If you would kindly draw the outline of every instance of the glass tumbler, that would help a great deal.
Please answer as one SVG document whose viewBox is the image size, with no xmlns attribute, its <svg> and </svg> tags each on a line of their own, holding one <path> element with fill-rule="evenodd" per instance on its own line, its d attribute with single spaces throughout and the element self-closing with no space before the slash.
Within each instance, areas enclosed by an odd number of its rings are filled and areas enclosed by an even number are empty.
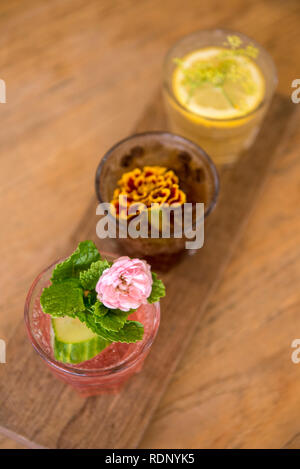
<svg viewBox="0 0 300 469">
<path fill-rule="evenodd" d="M 87 397 L 105 393 L 118 392 L 126 381 L 134 374 L 141 370 L 145 359 L 149 352 L 158 330 L 160 321 L 160 307 L 159 302 L 152 304 L 142 305 L 136 312 L 129 316 L 129 319 L 138 320 L 144 324 L 144 336 L 141 342 L 127 344 L 113 343 L 95 357 L 83 363 L 74 365 L 59 362 L 54 359 L 51 336 L 51 318 L 42 311 L 40 304 L 40 296 L 44 287 L 49 285 L 53 269 L 60 260 L 48 267 L 38 275 L 31 286 L 26 299 L 24 311 L 25 324 L 30 341 L 34 348 L 54 375 L 58 379 L 69 385 L 83 397 Z M 102 255 L 110 260 L 107 256 L 103 253 Z"/>
<path fill-rule="evenodd" d="M 171 131 L 183 136 L 201 146 L 211 157 L 216 165 L 228 165 L 234 163 L 238 158 L 242 151 L 248 149 L 254 141 L 259 131 L 264 116 L 269 106 L 277 84 L 277 75 L 273 60 L 263 47 L 245 35 L 235 32 L 220 29 L 199 31 L 182 38 L 170 49 L 166 56 L 164 64 L 163 93 L 168 120 Z M 186 106 L 179 102 L 175 93 L 173 80 L 174 72 L 177 67 L 176 59 L 182 59 L 189 54 L 198 50 L 213 47 L 224 48 L 224 44 L 230 36 L 237 37 L 243 42 L 241 47 L 254 46 L 258 52 L 257 58 L 252 59 L 260 70 L 264 78 L 265 84 L 265 89 L 263 98 L 256 107 L 249 112 L 234 118 L 215 119 L 194 113 Z"/>
<path fill-rule="evenodd" d="M 156 131 L 133 135 L 119 142 L 110 149 L 101 160 L 96 171 L 95 186 L 97 197 L 100 203 L 111 203 L 118 182 L 123 174 L 137 168 L 141 169 L 146 166 L 161 166 L 173 170 L 179 179 L 179 186 L 185 193 L 190 204 L 204 203 L 204 219 L 208 216 L 216 205 L 219 187 L 218 175 L 215 166 L 207 154 L 196 144 L 182 137 L 166 132 L 160 132 Z M 170 236 L 166 238 L 161 237 L 135 238 L 129 236 L 117 239 L 121 246 L 131 257 L 139 257 L 145 259 L 155 268 L 161 270 L 166 270 L 176 262 L 184 251 L 187 239 L 184 234 L 178 238 L 175 232 L 170 232 Z"/>
</svg>

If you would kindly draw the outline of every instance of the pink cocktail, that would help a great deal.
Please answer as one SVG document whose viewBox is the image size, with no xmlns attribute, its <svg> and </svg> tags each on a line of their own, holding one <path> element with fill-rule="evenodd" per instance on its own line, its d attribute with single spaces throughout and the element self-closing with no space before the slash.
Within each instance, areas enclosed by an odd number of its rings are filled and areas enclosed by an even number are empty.
<svg viewBox="0 0 300 469">
<path fill-rule="evenodd" d="M 128 318 L 139 321 L 144 325 L 144 335 L 141 341 L 134 343 L 113 343 L 92 359 L 75 365 L 58 362 L 54 358 L 51 336 L 51 318 L 42 311 L 40 304 L 40 296 L 43 288 L 49 285 L 50 280 L 53 269 L 57 263 L 54 263 L 40 274 L 33 283 L 27 295 L 24 313 L 27 330 L 31 343 L 37 352 L 44 360 L 54 375 L 59 379 L 72 386 L 81 396 L 85 397 L 110 392 L 117 392 L 129 377 L 140 371 L 157 333 L 160 320 L 160 309 L 159 302 L 152 304 L 143 305 Z"/>
</svg>

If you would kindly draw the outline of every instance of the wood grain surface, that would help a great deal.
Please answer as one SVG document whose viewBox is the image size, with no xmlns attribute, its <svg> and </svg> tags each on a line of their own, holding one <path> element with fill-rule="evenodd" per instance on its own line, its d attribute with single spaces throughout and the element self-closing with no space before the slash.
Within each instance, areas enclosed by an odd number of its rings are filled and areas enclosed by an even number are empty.
<svg viewBox="0 0 300 469">
<path fill-rule="evenodd" d="M 168 294 L 162 302 L 162 315 L 159 333 L 142 373 L 132 379 L 119 395 L 95 397 L 83 400 L 63 384 L 54 380 L 51 374 L 29 345 L 24 330 L 24 323 L 20 324 L 10 342 L 9 367 L 5 367 L 0 386 L 0 394 L 3 400 L 0 411 L 0 423 L 18 437 L 25 437 L 31 445 L 54 448 L 135 448 L 139 442 L 178 362 L 183 355 L 205 308 L 234 249 L 274 158 L 284 150 L 290 132 L 292 104 L 284 98 L 276 96 L 256 143 L 234 168 L 222 173 L 221 182 L 222 189 L 217 208 L 206 228 L 205 245 L 196 255 L 185 257 L 184 261 L 164 275 Z M 101 250 L 107 250 L 107 243 L 97 240 L 95 232 L 96 222 L 96 201 L 94 197 L 82 220 L 65 247 L 65 252 L 71 252 L 80 240 L 93 238 Z M 155 96 L 138 129 L 151 128 L 159 122 L 164 127 L 160 95 Z"/>
<path fill-rule="evenodd" d="M 296 59 L 299 55 L 299 31 L 300 7 L 296 0 L 278 1 L 244 1 L 240 0 L 201 2 L 190 0 L 183 3 L 177 0 L 134 2 L 58 1 L 46 2 L 30 0 L 25 5 L 16 0 L 0 3 L 0 23 L 2 28 L 0 55 L 0 77 L 7 83 L 7 104 L 0 105 L 1 173 L 1 276 L 5 285 L 1 295 L 0 337 L 8 342 L 8 363 L 0 366 L 1 386 L 5 388 L 5 373 L 12 374 L 15 364 L 12 351 L 21 344 L 18 340 L 25 294 L 33 278 L 41 268 L 63 253 L 73 238 L 74 228 L 83 217 L 93 195 L 93 174 L 100 157 L 111 144 L 131 132 L 159 83 L 162 59 L 168 47 L 179 37 L 195 29 L 220 26 L 240 30 L 253 37 L 271 52 L 279 70 L 279 91 L 289 98 L 291 82 L 297 77 Z M 193 339 L 141 442 L 142 447 L 299 447 L 298 409 L 299 405 L 300 369 L 290 361 L 290 344 L 299 334 L 299 277 L 300 267 L 299 244 L 299 140 L 296 127 L 293 135 L 286 139 L 287 146 L 278 157 L 252 213 L 233 260 L 224 272 L 223 280 L 201 319 Z M 37 413 L 27 411 L 17 416 L 23 425 L 30 415 L 35 434 L 30 436 L 50 447 L 58 438 L 54 428 L 49 436 Z M 14 387 L 21 389 L 24 400 L 35 408 L 34 395 L 19 380 Z M 83 420 L 90 409 L 78 404 Z M 65 416 L 71 410 L 67 407 L 57 409 Z M 289 120 L 289 112 L 281 117 L 282 125 Z M 11 421 L 1 419 L 0 425 L 7 428 Z M 0 448 L 14 444 L 2 439 Z M 58 444 L 68 446 L 69 442 L 62 437 Z M 39 373 L 41 365 L 31 356 Z M 71 432 L 76 422 L 71 423 L 67 430 Z M 53 423 L 49 414 L 46 427 Z M 177 11 L 170 22 L 170 11 Z M 12 389 L 10 399 L 17 399 Z M 3 416 L 3 397 L 0 411 Z"/>
</svg>

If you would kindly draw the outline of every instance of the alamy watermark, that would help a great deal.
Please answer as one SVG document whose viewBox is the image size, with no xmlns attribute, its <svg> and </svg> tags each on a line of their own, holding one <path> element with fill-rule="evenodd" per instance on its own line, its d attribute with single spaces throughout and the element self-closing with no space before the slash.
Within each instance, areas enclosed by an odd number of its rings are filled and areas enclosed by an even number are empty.
<svg viewBox="0 0 300 469">
<path fill-rule="evenodd" d="M 127 208 L 127 200 L 126 196 L 119 197 L 119 212 L 116 217 L 115 205 L 108 203 L 100 203 L 97 207 L 96 214 L 102 216 L 97 224 L 96 229 L 97 236 L 101 239 L 108 238 L 150 238 L 154 239 L 161 238 L 185 238 L 185 248 L 194 250 L 202 247 L 204 243 L 204 203 L 185 203 L 177 206 L 167 204 L 161 205 L 154 203 L 149 207 L 141 203 L 137 203 L 132 205 Z"/>
<path fill-rule="evenodd" d="M 6 342 L 2 339 L 0 339 L 0 364 L 6 363 Z"/>
<path fill-rule="evenodd" d="M 0 103 L 6 103 L 6 85 L 4 80 L 0 79 Z"/>
<path fill-rule="evenodd" d="M 294 339 L 291 345 L 292 348 L 295 349 L 292 354 L 291 357 L 292 362 L 295 364 L 299 364 L 300 362 L 300 339 Z"/>
<path fill-rule="evenodd" d="M 292 92 L 291 97 L 292 102 L 296 104 L 300 103 L 300 79 L 294 79 L 291 86 L 293 87 L 291 88 L 297 88 Z"/>
</svg>

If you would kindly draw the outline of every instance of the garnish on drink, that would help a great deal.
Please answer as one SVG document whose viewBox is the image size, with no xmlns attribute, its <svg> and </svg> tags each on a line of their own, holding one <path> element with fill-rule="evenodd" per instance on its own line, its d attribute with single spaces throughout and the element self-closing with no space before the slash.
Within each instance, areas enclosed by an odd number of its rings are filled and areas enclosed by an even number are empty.
<svg viewBox="0 0 300 469">
<path fill-rule="evenodd" d="M 118 182 L 118 186 L 115 190 L 113 196 L 112 204 L 115 209 L 116 216 L 123 216 L 125 218 L 130 218 L 134 215 L 128 215 L 129 207 L 145 207 L 149 212 L 154 203 L 161 207 L 164 203 L 170 206 L 181 205 L 186 202 L 186 193 L 180 189 L 178 176 L 172 170 L 159 166 L 147 166 L 142 169 L 136 168 L 134 170 L 124 173 Z M 121 207 L 124 200 L 127 206 Z"/>
<path fill-rule="evenodd" d="M 174 59 L 178 66 L 174 72 L 173 81 L 174 92 L 179 102 L 193 112 L 201 116 L 216 119 L 225 119 L 243 116 L 257 107 L 264 97 L 265 87 L 265 82 L 262 72 L 253 60 L 259 55 L 258 49 L 250 45 L 243 48 L 241 39 L 237 36 L 229 36 L 223 47 L 210 47 L 196 50 L 181 58 Z"/>
<path fill-rule="evenodd" d="M 131 319 L 132 315 L 141 307 L 157 302 L 165 293 L 164 285 L 151 270 L 149 265 L 144 260 L 121 257 L 112 263 L 102 257 L 92 241 L 86 241 L 80 243 L 73 254 L 54 268 L 51 278 L 51 285 L 44 288 L 40 297 L 40 302 L 43 312 L 51 316 L 52 338 L 54 357 L 57 361 L 65 363 L 76 364 L 88 361 L 100 353 L 113 343 L 135 343 L 143 340 L 144 332 L 144 327 L 141 322 Z"/>
<path fill-rule="evenodd" d="M 172 48 L 167 57 L 166 62 L 165 96 L 168 115 L 172 129 L 186 137 L 196 141 L 214 158 L 217 163 L 226 163 L 233 162 L 241 151 L 252 143 L 258 130 L 258 126 L 269 103 L 273 93 L 276 82 L 275 72 L 272 60 L 264 49 L 243 35 L 219 30 L 213 31 L 200 31 L 181 40 Z"/>
</svg>

